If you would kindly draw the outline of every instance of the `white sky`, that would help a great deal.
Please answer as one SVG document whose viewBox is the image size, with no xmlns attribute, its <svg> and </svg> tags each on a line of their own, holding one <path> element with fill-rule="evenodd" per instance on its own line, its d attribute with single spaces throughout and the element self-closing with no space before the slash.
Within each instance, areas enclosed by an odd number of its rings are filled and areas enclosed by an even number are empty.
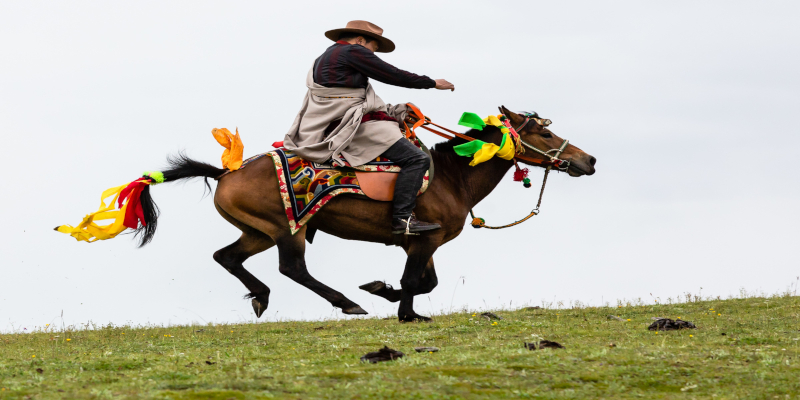
<svg viewBox="0 0 800 400">
<path fill-rule="evenodd" d="M 409 90 L 372 82 L 380 96 L 389 103 L 412 101 L 438 122 L 454 128 L 461 111 L 492 114 L 501 103 L 514 110 L 534 110 L 555 122 L 551 129 L 598 158 L 597 175 L 575 179 L 560 173 L 549 180 L 541 215 L 520 227 L 499 231 L 465 229 L 461 236 L 435 253 L 440 285 L 431 295 L 417 297 L 416 310 L 423 314 L 465 305 L 477 308 L 576 300 L 596 305 L 618 299 L 675 297 L 687 292 L 726 296 L 740 291 L 782 292 L 800 275 L 797 159 L 800 98 L 800 7 L 794 2 L 638 2 L 380 2 L 343 7 L 329 2 L 51 2 L 7 1 L 0 3 L 0 124 L 4 132 L 0 152 L 4 173 L 0 243 L 0 331 L 53 323 L 63 310 L 65 322 L 157 324 L 254 320 L 244 286 L 211 259 L 213 252 L 237 239 L 239 232 L 218 215 L 199 182 L 157 186 L 152 192 L 163 213 L 154 242 L 141 250 L 127 237 L 87 245 L 52 231 L 54 225 L 74 224 L 97 207 L 100 192 L 163 166 L 165 155 L 184 149 L 195 158 L 218 164 L 222 150 L 209 133 L 213 127 L 239 127 L 247 157 L 268 150 L 288 129 L 305 93 L 304 76 L 313 61 L 330 43 L 322 34 L 353 19 L 367 19 L 383 27 L 398 49 L 382 58 L 405 70 L 453 81 L 456 92 Z M 310 270 L 318 279 L 340 291 L 374 315 L 395 314 L 396 306 L 356 288 L 378 278 L 398 286 L 405 258 L 399 248 L 345 241 L 320 233 L 306 253 Z M 245 266 L 273 290 L 265 320 L 340 317 L 325 300 L 278 273 L 275 248 L 250 259 Z M 525 190 L 509 176 L 475 211 L 492 224 L 508 223 L 525 215 L 536 201 L 537 189 Z M 536 186 L 543 172 L 531 174 Z M 432 146 L 439 138 L 422 136 Z"/>
</svg>

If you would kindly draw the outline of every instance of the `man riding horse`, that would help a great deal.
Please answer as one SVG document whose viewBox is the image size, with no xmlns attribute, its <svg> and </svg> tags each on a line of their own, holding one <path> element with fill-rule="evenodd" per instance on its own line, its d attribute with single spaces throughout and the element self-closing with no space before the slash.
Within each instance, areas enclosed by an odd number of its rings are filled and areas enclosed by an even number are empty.
<svg viewBox="0 0 800 400">
<path fill-rule="evenodd" d="M 158 224 L 158 209 L 150 194 L 150 185 L 201 177 L 218 179 L 213 203 L 220 215 L 242 232 L 237 241 L 215 252 L 213 258 L 247 287 L 255 315 L 259 317 L 269 308 L 270 288 L 243 267 L 248 258 L 277 246 L 279 272 L 317 294 L 347 315 L 368 314 L 362 307 L 312 276 L 305 262 L 307 232 L 319 231 L 344 239 L 401 246 L 407 255 L 399 290 L 377 281 L 361 286 L 363 290 L 392 302 L 398 302 L 398 321 L 430 321 L 413 310 L 414 297 L 431 292 L 438 284 L 433 258 L 434 251 L 459 236 L 474 207 L 489 195 L 509 171 L 521 164 L 545 168 L 544 183 L 548 172 L 555 167 L 573 177 L 595 174 L 595 158 L 552 132 L 547 121 L 532 113 L 519 114 L 500 106 L 500 117 L 491 116 L 464 133 L 446 130 L 457 137 L 435 145 L 428 156 L 402 137 L 397 121 L 406 118 L 406 105 L 385 105 L 367 83 L 370 77 L 389 84 L 413 88 L 455 89 L 451 83 L 402 71 L 376 58 L 373 51 L 388 52 L 395 48 L 391 41 L 382 37 L 382 29 L 363 21 L 352 21 L 344 29 L 329 31 L 326 36 L 337 41 L 315 63 L 307 78 L 308 94 L 290 132 L 286 136 L 283 146 L 314 162 L 359 166 L 380 155 L 402 166 L 396 185 L 394 205 L 362 196 L 339 196 L 299 229 L 293 230 L 284 201 L 285 187 L 282 161 L 268 155 L 249 158 L 246 170 L 240 157 L 233 169 L 226 166 L 236 151 L 241 158 L 241 143 L 229 137 L 221 168 L 179 154 L 171 159 L 168 169 L 148 173 L 132 182 L 103 192 L 100 210 L 87 216 L 78 226 L 61 225 L 55 229 L 87 242 L 112 238 L 126 229 L 133 229 L 143 246 L 153 238 Z M 437 176 L 422 196 L 416 199 L 426 169 L 435 166 Z M 429 230 L 425 235 L 402 237 L 395 233 Z M 527 243 L 519 240 L 506 250 L 514 252 Z M 411 215 L 415 208 L 417 213 L 431 224 L 418 221 Z M 538 204 L 528 217 L 509 225 L 516 225 L 538 213 Z M 112 223 L 101 227 L 96 221 L 112 219 Z M 473 226 L 484 226 L 479 217 L 473 219 Z M 392 231 L 381 225 L 392 219 Z"/>
<path fill-rule="evenodd" d="M 436 80 L 399 69 L 383 61 L 374 52 L 390 53 L 395 49 L 394 42 L 382 36 L 382 28 L 366 21 L 349 21 L 345 28 L 330 30 L 324 34 L 334 42 L 315 62 L 307 77 L 308 92 L 301 109 L 283 142 L 286 149 L 294 152 L 306 159 L 320 163 L 330 161 L 339 166 L 360 166 L 381 156 L 401 167 L 394 189 L 392 232 L 406 234 L 439 229 L 441 225 L 417 220 L 413 213 L 417 195 L 430 164 L 430 158 L 408 140 L 405 140 L 398 123 L 406 118 L 409 109 L 405 104 L 397 105 L 385 104 L 375 93 L 368 81 L 372 78 L 384 83 L 404 88 L 454 90 L 454 85 L 443 79 Z"/>
</svg>

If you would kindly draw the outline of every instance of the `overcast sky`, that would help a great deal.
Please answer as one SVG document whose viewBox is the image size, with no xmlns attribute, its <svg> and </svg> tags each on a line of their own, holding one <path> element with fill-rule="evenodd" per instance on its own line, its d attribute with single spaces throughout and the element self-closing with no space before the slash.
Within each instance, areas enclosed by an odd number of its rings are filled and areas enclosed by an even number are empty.
<svg viewBox="0 0 800 400">
<path fill-rule="evenodd" d="M 199 182 L 157 186 L 152 194 L 163 212 L 154 242 L 140 250 L 128 236 L 86 245 L 52 230 L 55 225 L 75 224 L 97 208 L 100 192 L 163 166 L 166 155 L 184 149 L 194 158 L 218 164 L 223 149 L 211 138 L 212 127 L 239 128 L 247 157 L 265 151 L 288 130 L 305 94 L 304 78 L 314 59 L 331 44 L 322 34 L 353 19 L 366 19 L 382 27 L 398 48 L 381 58 L 403 69 L 454 82 L 456 92 L 396 88 L 372 81 L 377 93 L 388 103 L 413 101 L 437 122 L 454 128 L 462 111 L 491 115 L 501 103 L 513 110 L 534 110 L 553 121 L 552 130 L 599 159 L 595 176 L 575 178 L 560 173 L 549 179 L 541 215 L 518 227 L 500 231 L 467 229 L 435 254 L 440 287 L 416 300 L 417 311 L 424 314 L 466 306 L 472 309 L 574 301 L 596 305 L 621 299 L 664 300 L 688 293 L 727 296 L 744 291 L 773 293 L 786 290 L 800 274 L 797 159 L 800 100 L 800 7 L 796 2 L 684 1 L 658 2 L 534 1 L 361 3 L 343 7 L 327 2 L 164 2 L 53 2 L 3 1 L 0 5 L 0 121 L 4 133 L 0 152 L 4 173 L 0 243 L 0 331 L 59 323 L 62 310 L 66 323 L 164 324 L 251 321 L 255 318 L 241 283 L 213 261 L 212 253 L 236 240 L 240 232 L 220 217 Z M 319 233 L 306 258 L 311 273 L 376 316 L 395 315 L 397 306 L 359 290 L 358 285 L 381 279 L 398 286 L 405 258 L 400 248 L 346 241 Z M 279 273 L 275 248 L 249 259 L 244 265 L 272 289 L 269 308 L 261 320 L 330 318 L 342 315 L 323 299 Z M 513 182 L 510 176 L 474 210 L 493 225 L 520 219 L 534 206 L 538 192 Z M 531 178 L 537 186 L 543 171 L 535 170 Z M 440 138 L 422 133 L 430 146 Z"/>
</svg>

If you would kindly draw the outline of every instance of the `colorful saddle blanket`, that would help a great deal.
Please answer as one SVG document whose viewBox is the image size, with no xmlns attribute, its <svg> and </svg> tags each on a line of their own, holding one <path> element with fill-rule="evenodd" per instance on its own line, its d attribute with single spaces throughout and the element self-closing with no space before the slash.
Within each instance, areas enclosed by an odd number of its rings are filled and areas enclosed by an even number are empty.
<svg viewBox="0 0 800 400">
<path fill-rule="evenodd" d="M 296 233 L 304 225 L 329 201 L 336 196 L 343 194 L 353 194 L 367 196 L 360 186 L 356 175 L 357 171 L 372 172 L 400 172 L 400 167 L 385 159 L 377 159 L 364 165 L 356 167 L 338 167 L 327 163 L 321 164 L 303 159 L 294 153 L 283 149 L 278 149 L 249 158 L 244 161 L 240 169 L 244 168 L 249 163 L 264 156 L 270 155 L 273 159 L 280 187 L 280 192 L 292 234 Z M 424 193 L 429 184 L 429 173 L 426 173 L 423 183 L 418 195 Z"/>
</svg>

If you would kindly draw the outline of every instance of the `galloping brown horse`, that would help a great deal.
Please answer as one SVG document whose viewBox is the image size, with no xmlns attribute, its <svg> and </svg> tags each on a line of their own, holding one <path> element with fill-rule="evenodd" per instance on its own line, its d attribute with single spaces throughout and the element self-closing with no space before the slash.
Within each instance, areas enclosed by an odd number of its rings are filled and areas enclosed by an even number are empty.
<svg viewBox="0 0 800 400">
<path fill-rule="evenodd" d="M 344 239 L 390 244 L 396 243 L 390 228 L 392 203 L 375 201 L 362 196 L 342 195 L 334 198 L 295 234 L 291 233 L 278 188 L 278 182 L 271 157 L 262 157 L 241 170 L 220 178 L 214 198 L 216 209 L 228 221 L 242 231 L 241 237 L 234 243 L 216 252 L 213 258 L 246 286 L 256 314 L 259 318 L 268 306 L 270 289 L 243 267 L 243 262 L 252 256 L 277 245 L 280 272 L 313 291 L 347 314 L 368 314 L 362 308 L 339 292 L 318 281 L 308 273 L 304 258 L 306 235 L 319 230 Z M 426 192 L 419 197 L 415 211 L 421 220 L 439 223 L 443 228 L 416 236 L 403 236 L 401 245 L 408 255 L 401 281 L 401 289 L 393 289 L 380 282 L 363 285 L 363 289 L 393 302 L 400 301 L 398 316 L 400 321 L 429 320 L 413 311 L 414 296 L 432 291 L 438 284 L 432 257 L 437 248 L 457 237 L 464 227 L 469 211 L 492 191 L 513 165 L 512 161 L 495 157 L 476 166 L 469 166 L 470 158 L 456 155 L 452 147 L 466 141 L 457 138 L 436 145 L 431 152 L 436 175 Z M 167 182 L 195 177 L 215 178 L 223 174 L 224 170 L 180 156 L 170 161 L 171 168 L 163 172 Z M 563 141 L 548 129 L 531 121 L 519 133 L 522 140 L 529 145 L 543 150 L 559 148 Z M 594 174 L 596 159 L 573 145 L 567 145 L 560 158 L 570 161 L 567 173 L 574 177 Z M 145 209 L 147 228 L 140 228 L 143 244 L 149 243 L 155 231 L 157 210 L 149 195 L 145 197 Z M 497 127 L 488 126 L 481 131 L 470 130 L 467 135 L 488 143 L 500 143 L 503 135 Z M 520 126 L 526 118 L 501 107 L 501 111 L 510 118 L 512 126 Z M 545 159 L 531 151 L 526 156 Z"/>
</svg>

